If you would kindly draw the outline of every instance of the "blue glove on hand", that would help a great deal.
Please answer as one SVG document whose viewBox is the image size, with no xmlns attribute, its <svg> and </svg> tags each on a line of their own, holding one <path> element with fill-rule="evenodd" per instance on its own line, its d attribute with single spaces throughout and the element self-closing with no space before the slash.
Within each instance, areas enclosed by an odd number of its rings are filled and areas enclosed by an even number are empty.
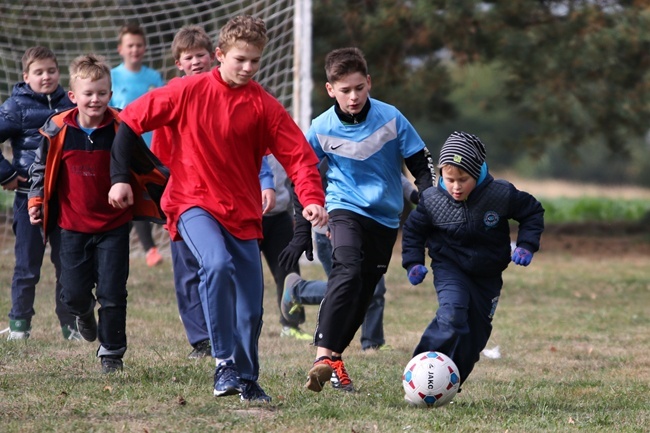
<svg viewBox="0 0 650 433">
<path fill-rule="evenodd" d="M 418 264 L 411 267 L 408 271 L 408 279 L 412 285 L 417 285 L 421 283 L 424 279 L 428 271 L 428 269 L 423 265 Z"/>
<path fill-rule="evenodd" d="M 514 251 L 512 255 L 512 260 L 515 264 L 523 266 L 528 266 L 531 262 L 533 257 L 533 253 L 521 247 L 517 247 Z"/>
</svg>

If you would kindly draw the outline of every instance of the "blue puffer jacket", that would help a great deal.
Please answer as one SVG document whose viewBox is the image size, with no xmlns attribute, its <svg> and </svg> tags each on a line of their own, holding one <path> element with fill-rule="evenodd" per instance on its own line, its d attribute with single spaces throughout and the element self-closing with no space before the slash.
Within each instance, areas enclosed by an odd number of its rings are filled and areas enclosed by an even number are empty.
<svg viewBox="0 0 650 433">
<path fill-rule="evenodd" d="M 402 266 L 407 269 L 416 264 L 424 264 L 425 244 L 428 250 L 434 275 L 439 263 L 452 263 L 468 275 L 477 276 L 491 276 L 498 275 L 509 265 L 511 246 L 509 220 L 517 221 L 519 226 L 516 244 L 534 253 L 539 249 L 540 239 L 544 226 L 544 208 L 532 195 L 516 189 L 511 183 L 503 180 L 496 180 L 488 173 L 466 200 L 462 202 L 455 201 L 440 183 L 435 187 L 429 188 L 423 192 L 417 207 L 408 217 L 403 227 L 402 252 Z"/>
<path fill-rule="evenodd" d="M 51 94 L 39 94 L 34 92 L 27 83 L 22 82 L 15 85 L 11 95 L 0 107 L 0 143 L 9 139 L 12 147 L 13 155 L 13 163 L 8 162 L 0 152 L 0 185 L 4 185 L 18 176 L 28 178 L 28 171 L 34 160 L 36 152 L 42 137 L 38 131 L 51 115 L 57 112 L 74 107 L 63 88 L 59 85 L 57 89 Z M 18 192 L 28 193 L 30 188 L 30 181 L 19 183 Z"/>
</svg>

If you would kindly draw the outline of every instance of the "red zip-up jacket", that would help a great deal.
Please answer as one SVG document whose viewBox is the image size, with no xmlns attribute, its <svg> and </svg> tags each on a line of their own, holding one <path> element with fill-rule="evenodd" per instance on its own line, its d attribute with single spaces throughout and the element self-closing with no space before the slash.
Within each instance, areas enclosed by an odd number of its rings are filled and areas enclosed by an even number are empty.
<svg viewBox="0 0 650 433">
<path fill-rule="evenodd" d="M 44 241 L 54 224 L 59 223 L 63 228 L 90 233 L 107 231 L 134 219 L 143 219 L 161 223 L 166 219 L 160 208 L 160 199 L 169 175 L 167 168 L 144 146 L 133 156 L 131 169 L 131 184 L 134 194 L 134 206 L 126 210 L 113 208 L 108 205 L 108 191 L 110 187 L 110 148 L 119 123 L 119 111 L 109 108 L 102 124 L 92 136 L 99 132 L 102 141 L 95 144 L 90 137 L 86 135 L 88 142 L 84 149 L 79 149 L 80 134 L 85 134 L 76 123 L 77 107 L 70 110 L 51 116 L 40 131 L 43 137 L 30 172 L 32 179 L 32 185 L 29 195 L 28 207 L 42 206 Z M 88 177 L 80 176 L 82 184 L 75 184 L 68 172 L 62 171 L 63 159 L 67 151 L 70 158 L 76 158 L 77 164 L 72 170 L 80 170 L 78 163 L 85 157 L 88 159 Z M 105 164 L 106 172 L 106 179 L 96 179 L 92 168 L 93 164 Z M 107 137 L 102 133 L 101 128 L 112 128 L 111 137 Z M 59 196 L 62 185 L 66 192 L 66 196 Z M 89 152 L 84 156 L 73 152 Z"/>
</svg>

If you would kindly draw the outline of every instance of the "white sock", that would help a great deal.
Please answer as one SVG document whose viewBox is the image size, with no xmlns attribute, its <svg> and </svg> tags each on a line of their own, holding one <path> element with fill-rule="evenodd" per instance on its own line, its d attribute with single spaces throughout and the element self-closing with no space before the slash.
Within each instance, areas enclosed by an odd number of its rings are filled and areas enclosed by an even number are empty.
<svg viewBox="0 0 650 433">
<path fill-rule="evenodd" d="M 234 357 L 232 354 L 230 357 L 226 358 L 215 358 L 216 366 L 225 365 L 229 362 L 228 361 L 235 363 L 234 362 Z"/>
</svg>

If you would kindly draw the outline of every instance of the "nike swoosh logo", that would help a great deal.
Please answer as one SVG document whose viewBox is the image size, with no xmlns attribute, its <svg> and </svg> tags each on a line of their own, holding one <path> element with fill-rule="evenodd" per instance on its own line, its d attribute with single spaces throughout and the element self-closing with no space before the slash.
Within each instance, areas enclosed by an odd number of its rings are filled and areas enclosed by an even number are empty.
<svg viewBox="0 0 650 433">
<path fill-rule="evenodd" d="M 318 140 L 323 151 L 335 153 L 337 156 L 359 160 L 365 160 L 381 150 L 385 144 L 397 138 L 397 133 L 396 118 L 393 118 L 380 127 L 368 136 L 356 142 L 348 137 L 333 136 L 322 134 L 316 134 Z M 345 148 L 341 148 L 344 144 L 348 144 Z"/>
</svg>

